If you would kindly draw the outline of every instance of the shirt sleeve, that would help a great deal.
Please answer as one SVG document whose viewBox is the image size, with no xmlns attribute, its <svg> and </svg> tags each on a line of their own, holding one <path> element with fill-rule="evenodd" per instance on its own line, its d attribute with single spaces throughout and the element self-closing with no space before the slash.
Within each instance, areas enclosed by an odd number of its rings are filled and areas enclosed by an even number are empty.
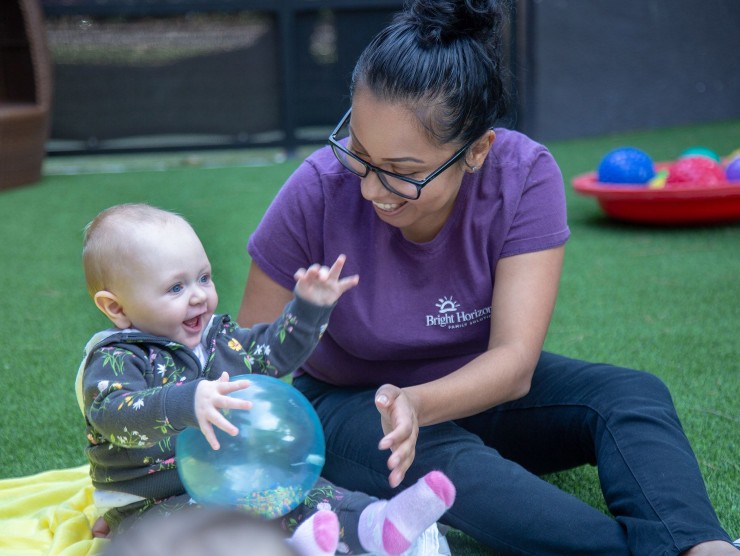
<svg viewBox="0 0 740 556">
<path fill-rule="evenodd" d="M 321 306 L 313 304 L 296 296 L 285 308 L 281 316 L 273 323 L 258 324 L 251 328 L 234 328 L 233 338 L 227 341 L 228 350 L 242 359 L 243 365 L 232 366 L 231 369 L 244 369 L 245 373 L 263 374 L 280 377 L 290 374 L 303 364 L 316 347 L 327 327 L 330 314 L 334 306 Z"/>
<path fill-rule="evenodd" d="M 564 244 L 569 237 L 570 231 L 567 222 L 567 213 L 563 177 L 557 164 L 547 149 L 541 146 L 533 158 L 525 179 L 509 232 L 500 256 L 504 257 L 551 248 Z"/>
<path fill-rule="evenodd" d="M 162 386 L 152 386 L 146 382 L 147 362 L 132 350 L 113 344 L 98 348 L 92 353 L 83 376 L 83 394 L 86 418 L 92 429 L 93 441 L 106 441 L 123 448 L 141 448 L 150 447 L 189 426 L 197 426 L 193 402 L 198 380 L 187 382 L 175 382 Z"/>
<path fill-rule="evenodd" d="M 266 212 L 256 230 L 249 239 L 247 249 L 254 262 L 269 276 L 279 284 L 291 291 L 295 284 L 293 273 L 298 269 L 324 260 L 323 235 L 322 225 L 324 216 L 324 208 L 321 178 L 317 169 L 310 159 L 306 159 L 289 178 L 280 190 Z"/>
</svg>

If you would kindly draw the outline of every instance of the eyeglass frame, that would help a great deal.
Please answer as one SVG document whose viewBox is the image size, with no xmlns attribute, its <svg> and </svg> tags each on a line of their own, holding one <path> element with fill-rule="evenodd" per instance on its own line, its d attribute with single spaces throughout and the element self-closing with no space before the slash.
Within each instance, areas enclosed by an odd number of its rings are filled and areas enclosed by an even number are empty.
<svg viewBox="0 0 740 556">
<path fill-rule="evenodd" d="M 421 180 L 417 180 L 392 172 L 385 170 L 362 159 L 350 151 L 340 144 L 336 137 L 341 129 L 347 123 L 352 111 L 351 107 L 342 118 L 328 138 L 329 143 L 335 156 L 342 165 L 342 166 L 355 175 L 361 178 L 366 178 L 371 170 L 376 173 L 383 187 L 392 193 L 406 199 L 415 200 L 419 199 L 422 189 L 431 181 L 457 162 L 466 152 L 475 141 L 475 139 L 469 141 L 450 158 L 425 178 Z M 416 197 L 401 194 L 385 182 L 384 175 L 390 176 L 413 185 L 416 187 Z M 361 174 L 346 166 L 338 156 L 335 149 L 338 149 L 358 162 L 365 167 L 365 173 Z"/>
</svg>

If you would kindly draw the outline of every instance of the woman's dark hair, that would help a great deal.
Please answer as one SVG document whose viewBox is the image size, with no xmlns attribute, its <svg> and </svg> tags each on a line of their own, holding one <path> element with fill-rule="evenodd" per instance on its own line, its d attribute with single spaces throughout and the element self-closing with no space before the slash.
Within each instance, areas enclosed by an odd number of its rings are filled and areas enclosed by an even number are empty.
<svg viewBox="0 0 740 556">
<path fill-rule="evenodd" d="M 391 24 L 379 33 L 363 51 L 354 69 L 351 88 L 352 94 L 364 87 L 379 99 L 408 104 L 416 113 L 421 123 L 433 139 L 440 144 L 451 142 L 465 143 L 480 136 L 508 111 L 508 96 L 504 86 L 506 70 L 503 65 L 503 34 L 508 12 L 505 0 L 413 0 L 407 2 L 404 10 L 396 15 Z"/>
</svg>

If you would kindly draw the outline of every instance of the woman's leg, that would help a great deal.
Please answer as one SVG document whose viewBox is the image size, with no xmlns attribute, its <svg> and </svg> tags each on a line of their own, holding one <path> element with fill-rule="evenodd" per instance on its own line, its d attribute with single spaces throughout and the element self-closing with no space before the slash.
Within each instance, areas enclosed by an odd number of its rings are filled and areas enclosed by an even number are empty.
<svg viewBox="0 0 740 556">
<path fill-rule="evenodd" d="M 504 553 L 541 555 L 558 554 L 628 555 L 625 533 L 616 521 L 541 479 L 515 462 L 505 459 L 494 449 L 485 445 L 480 438 L 454 423 L 446 423 L 421 429 L 416 458 L 402 486 L 408 487 L 431 469 L 439 469 L 448 476 L 457 489 L 457 499 L 441 521 Z M 388 485 L 387 452 L 377 451 L 377 443 L 383 435 L 374 401 L 374 390 L 335 389 L 305 376 L 294 382 L 313 402 L 322 420 L 327 440 L 327 463 L 323 472 L 329 479 L 348 488 L 361 490 L 386 499 L 395 493 Z"/>
<path fill-rule="evenodd" d="M 654 376 L 641 372 L 604 365 L 596 365 L 543 353 L 529 394 L 520 400 L 503 405 L 474 417 L 421 430 L 415 462 L 406 477 L 411 482 L 428 469 L 442 469 L 458 490 L 457 502 L 444 521 L 482 542 L 507 553 L 538 554 L 677 554 L 705 540 L 730 540 L 720 526 L 709 501 L 693 452 L 682 430 L 667 388 Z M 386 454 L 375 449 L 383 434 L 373 400 L 374 390 L 336 389 L 304 376 L 297 384 L 313 402 L 323 421 L 327 438 L 327 476 L 338 483 L 386 498 L 391 491 L 387 483 Z M 597 461 L 604 496 L 615 521 L 540 479 L 535 475 Z"/>
<path fill-rule="evenodd" d="M 711 540 L 731 540 L 721 528 L 707 495 L 696 459 L 681 426 L 668 390 L 658 378 L 647 373 L 601 364 L 591 364 L 543 352 L 528 396 L 495 409 L 483 417 L 463 420 L 459 423 L 479 435 L 487 444 L 495 446 L 504 457 L 515 460 L 531 471 L 538 474 L 567 468 L 584 463 L 596 464 L 607 505 L 626 533 L 631 553 L 637 554 L 677 554 L 701 542 Z"/>
</svg>

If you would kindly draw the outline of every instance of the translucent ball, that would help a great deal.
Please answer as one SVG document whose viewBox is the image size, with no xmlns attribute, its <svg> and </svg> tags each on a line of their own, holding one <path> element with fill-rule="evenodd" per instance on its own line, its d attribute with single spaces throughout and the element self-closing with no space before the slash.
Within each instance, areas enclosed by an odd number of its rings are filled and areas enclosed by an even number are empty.
<svg viewBox="0 0 740 556">
<path fill-rule="evenodd" d="M 602 158 L 598 168 L 598 181 L 602 183 L 610 183 L 628 185 L 639 185 L 648 183 L 655 175 L 654 161 L 643 151 L 633 147 L 621 147 L 611 151 Z"/>
<path fill-rule="evenodd" d="M 219 450 L 212 449 L 199 429 L 189 428 L 178 435 L 176 442 L 177 470 L 188 493 L 198 504 L 214 506 L 239 507 L 269 520 L 286 514 L 303 501 L 307 493 L 315 484 L 322 470 L 325 458 L 325 440 L 320 421 L 309 401 L 296 389 L 282 380 L 263 375 L 249 374 L 232 377 L 231 381 L 244 379 L 250 382 L 249 387 L 230 394 L 235 397 L 252 401 L 253 407 L 249 410 L 224 410 L 225 417 L 239 429 L 239 434 L 233 437 L 214 427 L 220 446 Z"/>
</svg>

